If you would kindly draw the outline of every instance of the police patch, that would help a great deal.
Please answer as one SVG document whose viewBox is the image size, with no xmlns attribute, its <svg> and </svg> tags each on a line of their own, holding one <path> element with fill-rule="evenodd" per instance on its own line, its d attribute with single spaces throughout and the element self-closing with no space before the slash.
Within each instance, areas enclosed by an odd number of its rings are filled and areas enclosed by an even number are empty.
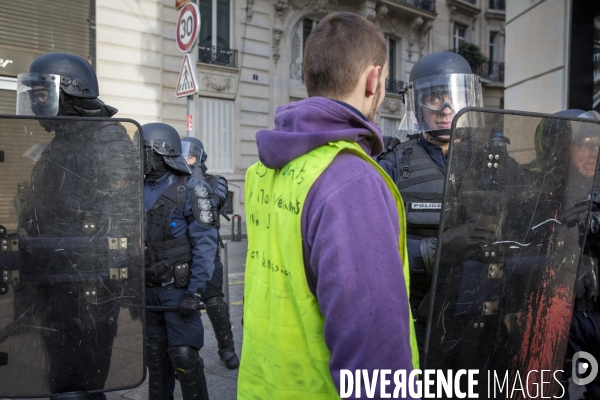
<svg viewBox="0 0 600 400">
<path fill-rule="evenodd" d="M 421 202 L 417 203 L 409 203 L 412 210 L 441 210 L 442 206 L 442 204 L 440 203 L 436 203 Z"/>
</svg>

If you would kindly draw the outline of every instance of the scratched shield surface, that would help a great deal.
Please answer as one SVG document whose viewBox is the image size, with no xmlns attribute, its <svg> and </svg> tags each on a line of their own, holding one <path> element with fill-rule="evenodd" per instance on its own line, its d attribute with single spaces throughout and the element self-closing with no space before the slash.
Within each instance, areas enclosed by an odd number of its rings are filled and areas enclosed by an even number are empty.
<svg viewBox="0 0 600 400">
<path fill-rule="evenodd" d="M 481 396 L 485 398 L 504 398 L 505 394 L 487 394 L 487 371 L 497 375 L 501 381 L 507 376 L 510 387 L 520 376 L 524 383 L 530 370 L 561 370 L 569 332 L 577 267 L 586 229 L 598 157 L 600 126 L 597 121 L 497 110 L 465 109 L 454 118 L 443 210 L 429 316 L 425 368 L 448 369 L 479 369 Z M 545 395 L 562 391 L 551 375 L 545 374 Z M 529 385 L 540 382 L 541 376 L 530 376 Z"/>
<path fill-rule="evenodd" d="M 143 308 L 142 193 L 139 124 L 130 120 L 59 118 L 37 119 L 28 117 L 0 116 L 0 297 L 0 396 L 38 396 L 77 391 L 96 392 L 133 386 L 142 381 L 144 376 L 142 312 Z"/>
</svg>

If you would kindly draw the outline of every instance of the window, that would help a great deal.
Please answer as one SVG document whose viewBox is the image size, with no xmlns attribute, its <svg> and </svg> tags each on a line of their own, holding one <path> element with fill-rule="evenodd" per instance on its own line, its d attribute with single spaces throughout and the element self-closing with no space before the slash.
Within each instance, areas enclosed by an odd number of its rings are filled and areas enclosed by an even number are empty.
<svg viewBox="0 0 600 400">
<path fill-rule="evenodd" d="M 459 24 L 455 23 L 454 28 L 454 33 L 453 37 L 454 43 L 453 43 L 455 52 L 456 51 L 458 51 L 460 44 L 461 43 L 466 41 L 467 27 Z"/>
<path fill-rule="evenodd" d="M 311 32 L 318 23 L 318 20 L 311 18 L 303 18 L 298 25 L 292 40 L 291 56 L 290 73 L 290 79 L 303 80 L 302 71 L 303 55 L 306 42 Z"/>
<path fill-rule="evenodd" d="M 386 92 L 391 93 L 398 94 L 402 88 L 403 84 L 399 78 L 401 76 L 400 67 L 400 59 L 399 55 L 400 53 L 399 44 L 397 40 L 391 37 L 387 37 L 387 43 L 388 55 L 387 59 L 388 65 L 388 78 L 386 84 Z"/>
<path fill-rule="evenodd" d="M 199 40 L 199 61 L 202 62 L 236 67 L 237 61 L 237 52 L 231 49 L 231 7 L 230 0 L 200 0 L 199 6 L 201 17 L 201 22 Z"/>
<path fill-rule="evenodd" d="M 489 9 L 500 10 L 505 10 L 506 6 L 505 4 L 505 0 L 489 0 Z"/>
<path fill-rule="evenodd" d="M 498 32 L 492 32 L 490 33 L 489 44 L 489 62 L 491 63 L 497 61 L 498 61 L 498 54 L 499 48 L 498 36 L 499 38 Z"/>
</svg>

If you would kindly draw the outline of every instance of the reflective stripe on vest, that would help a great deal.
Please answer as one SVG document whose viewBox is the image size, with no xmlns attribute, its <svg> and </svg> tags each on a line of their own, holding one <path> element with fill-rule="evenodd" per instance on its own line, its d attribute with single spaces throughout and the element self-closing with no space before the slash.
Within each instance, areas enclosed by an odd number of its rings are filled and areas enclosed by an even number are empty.
<svg viewBox="0 0 600 400">
<path fill-rule="evenodd" d="M 238 380 L 238 399 L 338 399 L 339 395 L 330 374 L 328 366 L 330 355 L 324 340 L 324 318 L 319 309 L 318 303 L 308 286 L 303 260 L 303 248 L 301 234 L 301 217 L 306 197 L 312 185 L 340 151 L 348 151 L 360 157 L 377 169 L 395 198 L 398 209 L 400 231 L 399 250 L 402 262 L 407 294 L 409 290 L 409 270 L 406 246 L 406 224 L 403 204 L 394 182 L 377 163 L 366 154 L 358 144 L 340 141 L 322 146 L 292 161 L 280 170 L 269 169 L 259 162 L 250 167 L 246 173 L 245 199 L 248 239 L 244 301 L 244 343 Z M 412 320 L 409 316 L 410 340 L 414 368 L 418 368 L 418 353 Z"/>
</svg>

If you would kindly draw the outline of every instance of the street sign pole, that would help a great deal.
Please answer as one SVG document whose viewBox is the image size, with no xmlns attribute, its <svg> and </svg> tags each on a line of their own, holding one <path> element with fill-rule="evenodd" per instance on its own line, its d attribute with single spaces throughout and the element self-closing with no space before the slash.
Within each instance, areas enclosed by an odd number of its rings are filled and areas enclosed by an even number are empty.
<svg viewBox="0 0 600 400">
<path fill-rule="evenodd" d="M 196 119 L 195 94 L 187 95 L 187 119 L 186 126 L 187 136 L 191 136 L 196 137 L 194 133 L 194 123 Z M 195 70 L 198 58 L 198 46 L 193 46 L 193 50 L 189 52 L 189 56 L 193 67 Z"/>
<path fill-rule="evenodd" d="M 195 95 L 198 90 L 198 85 L 195 77 L 196 73 L 196 66 L 198 58 L 198 49 L 196 45 L 200 29 L 200 13 L 198 7 L 195 3 L 187 3 L 180 11 L 176 32 L 176 40 L 178 47 L 182 52 L 187 53 L 184 59 L 176 90 L 176 96 L 179 97 L 187 96 L 187 109 L 186 128 L 187 136 L 194 136 L 195 102 Z"/>
</svg>

